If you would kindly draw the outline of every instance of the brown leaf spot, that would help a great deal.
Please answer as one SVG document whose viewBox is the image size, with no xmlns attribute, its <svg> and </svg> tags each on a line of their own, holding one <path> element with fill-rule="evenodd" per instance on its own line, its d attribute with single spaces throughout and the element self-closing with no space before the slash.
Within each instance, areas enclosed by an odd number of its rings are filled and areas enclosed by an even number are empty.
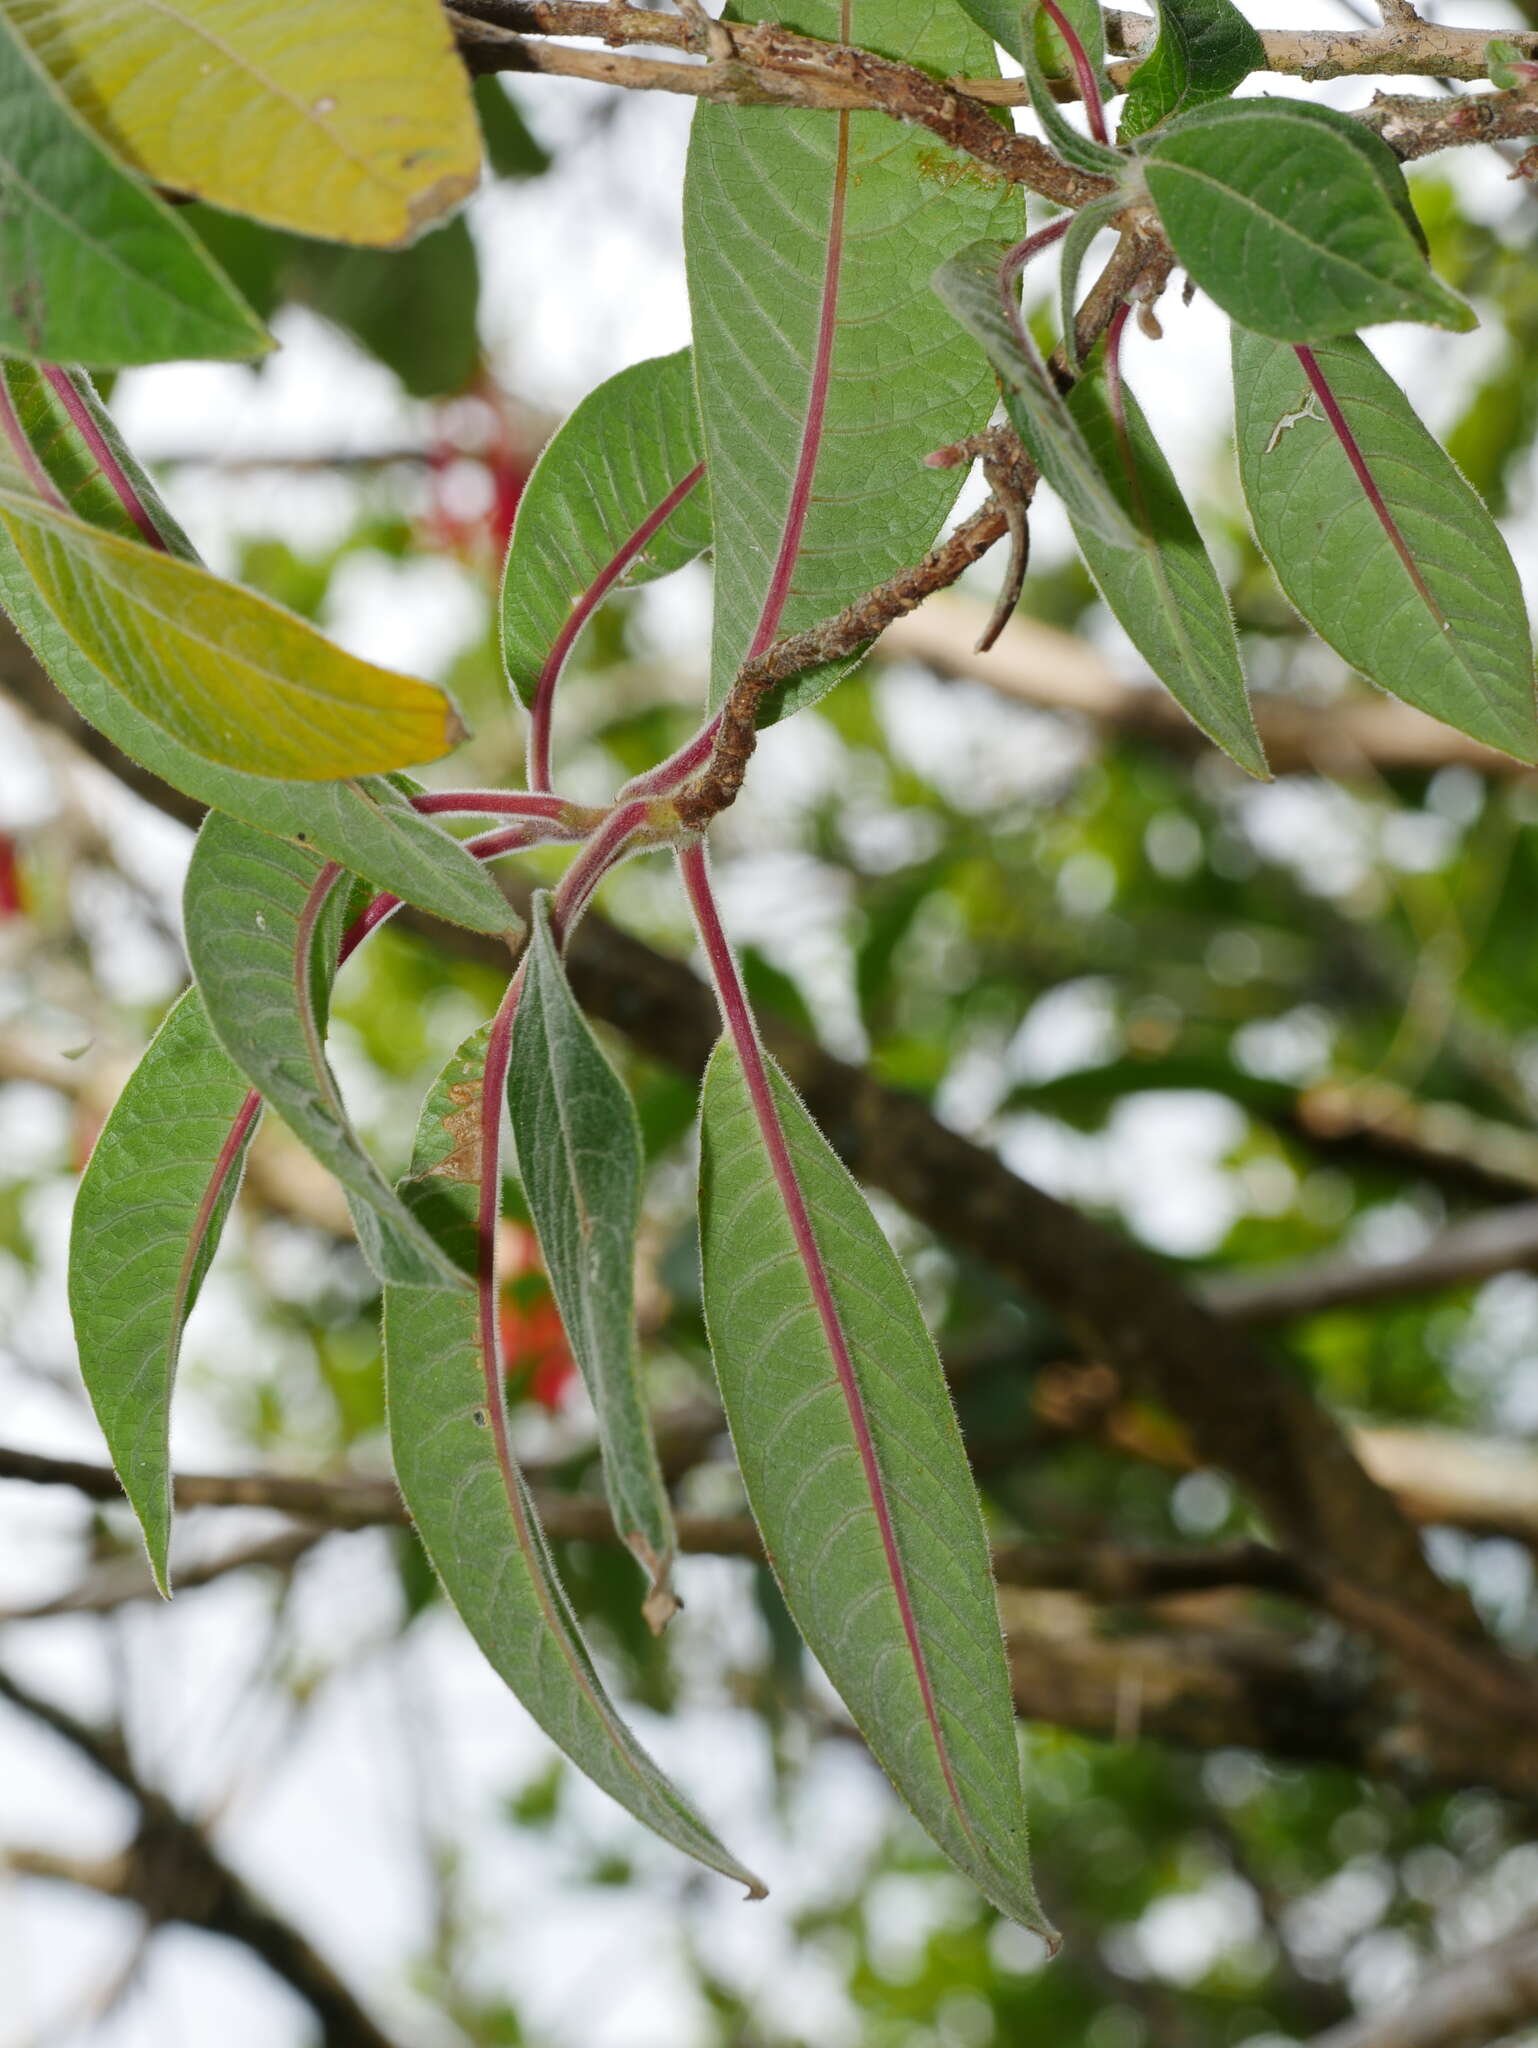
<svg viewBox="0 0 1538 2048">
<path fill-rule="evenodd" d="M 442 1177 L 452 1181 L 478 1185 L 481 1178 L 481 1089 L 473 1083 L 463 1082 L 449 1086 L 448 1095 L 455 1108 L 441 1120 L 452 1142 L 452 1149 L 443 1161 L 429 1169 L 426 1177 Z"/>
</svg>

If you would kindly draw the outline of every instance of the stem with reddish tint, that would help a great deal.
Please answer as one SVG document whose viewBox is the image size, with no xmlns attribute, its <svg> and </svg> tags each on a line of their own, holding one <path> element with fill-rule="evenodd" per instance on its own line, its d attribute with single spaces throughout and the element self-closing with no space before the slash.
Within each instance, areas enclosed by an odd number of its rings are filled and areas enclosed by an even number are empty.
<svg viewBox="0 0 1538 2048">
<path fill-rule="evenodd" d="M 551 647 L 537 679 L 528 740 L 528 781 L 533 791 L 546 791 L 550 788 L 552 715 L 556 685 L 575 641 L 603 598 L 612 590 L 655 535 L 703 479 L 706 465 L 701 461 L 673 487 L 626 540 L 576 602 Z"/>
<path fill-rule="evenodd" d="M 1082 42 L 1055 0 L 1042 0 L 1042 6 L 1068 50 L 1092 134 L 1096 141 L 1108 146 L 1110 141 L 1098 79 Z"/>
<path fill-rule="evenodd" d="M 1035 346 L 1026 328 L 1021 307 L 1015 289 L 1015 279 L 1035 256 L 1053 245 L 1067 233 L 1073 216 L 1065 215 L 1029 236 L 1009 250 L 1001 261 L 997 283 L 1001 305 L 1022 354 L 1033 361 L 1038 357 Z"/>
<path fill-rule="evenodd" d="M 1026 237 L 1007 252 L 1001 263 L 1001 280 L 1006 281 L 1022 272 L 1034 257 L 1053 245 L 1066 235 L 1075 217 L 1071 214 L 1065 214 Z"/>
<path fill-rule="evenodd" d="M 964 1830 L 973 1835 L 954 1775 L 900 1552 L 864 1399 L 831 1284 L 775 1104 L 768 1069 L 744 983 L 722 923 L 712 887 L 703 842 L 697 842 L 679 852 L 679 866 L 714 983 L 722 1016 L 742 1067 L 754 1115 L 788 1219 L 847 1408 L 907 1644 L 944 1781 Z"/>
<path fill-rule="evenodd" d="M 648 824 L 652 803 L 642 798 L 618 804 L 597 832 L 588 840 L 561 881 L 551 907 L 551 930 L 558 946 L 563 945 L 605 875 L 637 848 L 633 844 Z"/>
<path fill-rule="evenodd" d="M 1445 624 L 1442 612 L 1392 514 L 1339 403 L 1312 349 L 1299 345 L 1294 347 L 1298 360 L 1372 508 L 1423 601 L 1439 624 Z"/>
<path fill-rule="evenodd" d="M 621 792 L 621 800 L 639 797 L 656 797 L 669 795 L 709 762 L 722 721 L 721 714 L 717 713 L 681 748 L 661 763 L 628 782 Z"/>
<path fill-rule="evenodd" d="M 571 828 L 569 836 L 576 836 L 582 830 L 590 830 L 601 820 L 602 812 L 579 805 L 552 793 L 535 791 L 458 790 L 421 792 L 411 798 L 412 807 L 422 814 L 501 815 L 544 821 Z"/>
</svg>

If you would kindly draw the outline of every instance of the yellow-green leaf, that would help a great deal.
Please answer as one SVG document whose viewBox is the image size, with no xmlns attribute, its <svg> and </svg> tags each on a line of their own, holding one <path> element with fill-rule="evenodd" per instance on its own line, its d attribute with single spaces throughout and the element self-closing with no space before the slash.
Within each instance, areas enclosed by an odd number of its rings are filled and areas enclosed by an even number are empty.
<svg viewBox="0 0 1538 2048">
<path fill-rule="evenodd" d="M 346 654 L 298 616 L 200 567 L 91 525 L 13 489 L 0 488 L 0 520 L 42 601 L 64 635 L 143 716 L 200 757 L 248 773 L 307 782 L 390 771 L 441 757 L 464 731 L 451 701 L 436 687 Z"/>
<path fill-rule="evenodd" d="M 400 244 L 458 204 L 476 186 L 481 144 L 467 78 L 436 0 L 184 0 L 0 0 L 4 12 L 82 115 L 127 161 L 154 182 L 274 224 L 332 240 L 375 245 Z"/>
</svg>

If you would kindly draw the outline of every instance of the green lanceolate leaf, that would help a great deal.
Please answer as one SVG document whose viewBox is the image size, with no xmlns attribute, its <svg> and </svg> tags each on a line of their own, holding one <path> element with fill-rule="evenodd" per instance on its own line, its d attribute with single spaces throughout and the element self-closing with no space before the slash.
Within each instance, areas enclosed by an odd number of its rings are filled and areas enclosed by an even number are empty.
<svg viewBox="0 0 1538 2048">
<path fill-rule="evenodd" d="M 1061 327 L 1065 357 L 1070 370 L 1077 374 L 1080 364 L 1077 330 L 1077 302 L 1078 284 L 1084 263 L 1097 236 L 1107 225 L 1122 202 L 1114 197 L 1098 202 L 1092 202 L 1075 213 L 1062 242 L 1059 289 Z"/>
<path fill-rule="evenodd" d="M 271 833 L 304 841 L 375 885 L 465 927 L 498 934 L 509 928 L 507 905 L 494 881 L 442 826 L 413 810 L 403 779 L 374 776 L 322 783 L 282 782 L 219 767 L 193 753 L 141 714 L 79 649 L 42 601 L 15 548 L 0 531 L 0 598 L 39 660 L 81 715 L 126 754 L 192 797 Z M 9 435 L 0 432 L 0 490 L 26 492 L 52 485 L 75 516 L 126 538 L 149 536 L 182 560 L 195 560 L 192 546 L 125 445 L 86 377 L 12 360 L 0 366 L 0 422 L 8 399 L 10 422 L 40 466 L 43 477 L 28 474 Z"/>
<path fill-rule="evenodd" d="M 1082 554 L 1107 604 L 1150 667 L 1201 729 L 1253 775 L 1268 774 L 1264 751 L 1249 708 L 1244 675 L 1226 594 L 1177 482 L 1134 396 L 1123 390 L 1123 421 L 1118 425 L 1104 373 L 1084 377 L 1069 394 L 1068 406 L 1140 538 L 1136 549 L 1109 546 L 1088 528 L 1074 531 Z"/>
<path fill-rule="evenodd" d="M 347 655 L 296 615 L 195 565 L 80 520 L 21 492 L 0 489 L 0 526 L 61 633 L 142 715 L 187 749 L 223 767 L 292 780 L 315 781 L 385 771 L 439 758 L 457 744 L 464 731 L 447 696 L 428 684 Z"/>
<path fill-rule="evenodd" d="M 120 167 L 57 93 L 0 10 L 0 347 L 37 358 L 76 361 L 109 367 L 194 357 L 243 358 L 260 354 L 271 344 L 260 324 L 169 209 Z"/>
<path fill-rule="evenodd" d="M 230 210 L 324 239 L 386 246 L 408 240 L 473 192 L 479 171 L 479 139 L 465 70 L 437 0 L 326 0 L 323 10 L 302 0 L 0 0 L 0 6 L 83 116 L 147 179 Z"/>
<path fill-rule="evenodd" d="M 121 1482 L 140 1522 L 157 1584 L 169 1591 L 168 1553 L 172 1511 L 169 1436 L 171 1401 L 183 1330 L 227 1219 L 261 1105 L 215 1038 L 196 990 L 190 990 L 173 1007 L 120 1096 L 97 1140 L 75 1201 L 69 1257 L 69 1291 L 81 1371 Z"/>
<path fill-rule="evenodd" d="M 546 896 L 537 895 L 524 983 L 512 1035 L 507 1094 L 524 1190 L 561 1318 L 595 1410 L 608 1493 L 617 1528 L 649 1577 L 648 1620 L 659 1629 L 676 1607 L 667 1581 L 675 1542 L 671 1513 L 641 1390 L 634 1304 L 634 1275 L 643 1163 L 640 1129 L 628 1092 L 599 1046 L 572 994 L 550 928 Z"/>
<path fill-rule="evenodd" d="M 686 350 L 631 366 L 601 385 L 576 408 L 542 453 L 520 500 L 504 575 L 501 604 L 504 659 L 514 688 L 527 708 L 552 688 L 582 629 L 610 591 L 660 578 L 696 558 L 711 545 L 710 510 L 690 353 Z"/>
<path fill-rule="evenodd" d="M 1025 43 L 1025 70 L 1032 108 L 1051 147 L 1067 162 L 1093 174 L 1119 175 L 1126 165 L 1121 152 L 1082 133 L 1068 120 L 1053 95 L 1042 53 L 1050 38 L 1065 59 L 1069 76 L 1078 76 L 1060 36 L 1052 26 L 1040 0 L 1027 0 L 1024 12 L 1028 26 Z M 1099 8 L 1094 9 L 1098 22 Z"/>
<path fill-rule="evenodd" d="M 975 243 L 935 272 L 932 286 L 953 317 L 982 348 L 997 377 L 1008 415 L 1044 478 L 1063 501 L 1071 517 L 1112 545 L 1135 546 L 1136 534 L 1027 331 L 1014 305 L 1014 287 L 1001 284 L 1000 267 L 1007 250 L 996 243 Z"/>
<path fill-rule="evenodd" d="M 1245 99 L 1201 107 L 1148 138 L 1141 151 L 1149 190 L 1181 265 L 1232 319 L 1257 333 L 1302 344 L 1324 340 L 1373 324 L 1406 319 L 1465 331 L 1476 323 L 1471 309 L 1433 276 L 1412 226 L 1402 172 L 1388 145 L 1337 110 L 1291 99 Z"/>
<path fill-rule="evenodd" d="M 861 1194 L 777 1069 L 766 1072 L 767 1102 L 757 1105 L 738 1053 L 724 1040 L 708 1066 L 702 1105 L 701 1232 L 705 1315 L 721 1391 L 751 1506 L 792 1614 L 877 1758 L 938 1844 L 1001 1910 L 1047 1933 L 1031 1883 L 1014 1721 L 982 1517 L 938 1359 L 910 1286 Z M 776 1118 L 817 1258 L 800 1242 L 764 1118 Z"/>
<path fill-rule="evenodd" d="M 715 523 L 715 616 L 711 696 L 719 705 L 746 656 L 831 615 L 920 556 L 933 541 L 962 484 L 962 470 L 925 468 L 924 455 L 985 426 L 993 401 L 991 379 L 925 289 L 935 263 L 980 235 L 1009 233 L 1020 218 L 1020 200 L 972 161 L 874 112 L 837 113 L 701 103 L 694 117 L 685 190 L 685 236 L 697 380 Z M 795 25 L 812 35 L 876 47 L 940 76 L 991 72 L 993 50 L 956 9 L 901 6 L 897 0 L 808 0 Z M 851 666 L 846 661 L 806 673 L 769 699 L 763 723 L 815 700 Z M 754 3 L 743 15 L 774 18 L 775 9 Z"/>
<path fill-rule="evenodd" d="M 186 883 L 183 918 L 189 959 L 213 1029 L 236 1065 L 348 1192 L 362 1249 L 380 1277 L 443 1287 L 464 1284 L 465 1275 L 400 1202 L 352 1127 L 325 1055 L 324 1038 L 347 892 L 344 878 L 325 895 L 317 888 L 328 865 L 311 850 L 212 812 L 198 835 Z"/>
<path fill-rule="evenodd" d="M 384 1322 L 387 1408 L 395 1470 L 403 1497 L 444 1590 L 492 1665 L 547 1734 L 583 1772 L 665 1840 L 762 1897 L 763 1887 L 730 1854 L 637 1742 L 606 1693 L 562 1587 L 509 1441 L 500 1359 L 486 1356 L 475 1299 L 428 1289 L 392 1286 L 386 1288 Z M 481 1168 L 496 1173 L 495 1146 L 481 1143 L 488 1029 L 481 1030 L 450 1061 L 424 1104 L 411 1177 L 401 1183 L 402 1200 L 467 1265 L 477 1260 Z M 502 1114 L 498 1103 L 490 1120 L 494 1133 Z"/>
<path fill-rule="evenodd" d="M 1158 0 L 1158 36 L 1153 48 L 1133 75 L 1118 130 L 1123 141 L 1136 137 L 1203 104 L 1228 97 L 1249 74 L 1265 67 L 1265 48 L 1258 33 L 1231 0 Z"/>
<path fill-rule="evenodd" d="M 1290 601 L 1314 630 L 1372 682 L 1480 740 L 1526 761 L 1538 758 L 1532 649 L 1519 580 L 1507 546 L 1489 513 L 1364 344 L 1347 338 L 1305 352 L 1319 383 L 1295 350 L 1234 328 L 1233 347 L 1237 437 L 1242 483 L 1256 535 Z M 1328 415 L 1333 404 L 1350 447 Z"/>
</svg>

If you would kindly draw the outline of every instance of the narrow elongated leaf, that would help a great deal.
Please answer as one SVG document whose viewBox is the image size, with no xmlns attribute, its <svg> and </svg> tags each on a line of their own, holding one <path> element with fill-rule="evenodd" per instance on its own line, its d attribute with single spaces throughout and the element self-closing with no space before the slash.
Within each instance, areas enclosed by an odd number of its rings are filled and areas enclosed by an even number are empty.
<svg viewBox="0 0 1538 2048">
<path fill-rule="evenodd" d="M 1029 453 L 1074 520 L 1112 545 L 1135 546 L 1136 533 L 1022 322 L 999 276 L 1005 248 L 997 244 L 978 242 L 936 271 L 932 286 L 953 317 L 981 347 L 996 375 L 1008 414 Z"/>
<path fill-rule="evenodd" d="M 464 731 L 449 699 L 434 686 L 347 655 L 297 616 L 192 564 L 77 519 L 18 491 L 0 490 L 0 526 L 60 632 L 143 716 L 188 750 L 226 768 L 300 781 L 317 781 L 395 769 L 438 758 L 457 744 Z"/>
<path fill-rule="evenodd" d="M 631 366 L 597 388 L 574 410 L 544 450 L 520 499 L 503 580 L 501 610 L 504 658 L 512 685 L 527 708 L 553 686 L 581 631 L 610 591 L 663 576 L 701 555 L 711 542 L 710 512 L 690 353 L 686 350 Z"/>
<path fill-rule="evenodd" d="M 1110 547 L 1088 527 L 1074 530 L 1082 555 L 1111 610 L 1151 668 L 1198 725 L 1252 775 L 1267 775 L 1264 751 L 1249 708 L 1244 675 L 1226 594 L 1177 482 L 1134 396 L 1123 390 L 1124 434 L 1119 428 L 1104 374 L 1084 376 L 1068 396 L 1069 408 L 1140 538 L 1137 548 Z"/>
<path fill-rule="evenodd" d="M 861 1194 L 778 1071 L 769 1067 L 759 1102 L 731 1042 L 723 1040 L 709 1063 L 702 1102 L 701 1229 L 705 1313 L 721 1391 L 751 1505 L 792 1614 L 879 1761 L 937 1842 L 999 1909 L 1047 1933 L 1030 1880 L 1016 1735 L 982 1518 L 939 1362 L 909 1284 Z M 783 1133 L 783 1156 L 776 1160 L 771 1122 Z M 803 1206 L 799 1231 L 786 1180 Z"/>
<path fill-rule="evenodd" d="M 1478 739 L 1527 761 L 1538 757 L 1532 648 L 1519 579 L 1508 548 L 1488 511 L 1365 345 L 1353 338 L 1322 345 L 1309 352 L 1352 445 L 1345 446 L 1296 351 L 1234 328 L 1233 338 L 1236 426 L 1242 484 L 1256 535 L 1291 603 L 1314 630 L 1372 682 Z"/>
<path fill-rule="evenodd" d="M 464 1284 L 465 1275 L 400 1202 L 351 1125 L 324 1051 L 324 1036 L 347 890 L 339 885 L 323 896 L 316 888 L 327 865 L 313 851 L 212 812 L 198 835 L 185 887 L 184 918 L 188 956 L 214 1031 L 236 1065 L 342 1185 L 352 1202 L 360 1244 L 379 1276 L 441 1287 Z"/>
<path fill-rule="evenodd" d="M 375 886 L 471 929 L 500 933 L 510 926 L 505 898 L 484 870 L 441 825 L 413 810 L 404 779 L 375 776 L 323 783 L 282 782 L 222 768 L 195 755 L 136 710 L 74 644 L 42 601 L 10 539 L 0 533 L 0 599 L 52 678 L 78 711 L 125 753 L 189 795 L 271 833 L 304 841 L 329 858 L 344 862 Z M 0 365 L 0 425 L 7 416 L 45 478 L 77 516 L 125 538 L 147 533 L 179 559 L 195 560 L 194 552 L 83 375 L 44 370 L 13 360 Z M 8 433 L 0 432 L 0 490 L 29 492 L 43 481 L 27 472 Z M 106 469 L 115 467 L 120 486 L 110 483 Z"/>
<path fill-rule="evenodd" d="M 992 380 L 925 290 L 934 264 L 980 235 L 1008 233 L 1020 218 L 1020 200 L 972 162 L 879 114 L 701 104 L 694 117 L 685 190 L 685 236 L 696 372 L 715 523 L 715 612 L 711 702 L 722 701 L 742 661 L 778 637 L 828 617 L 923 554 L 961 488 L 962 469 L 926 469 L 924 455 L 983 427 L 993 404 Z M 995 67 L 991 47 L 956 8 L 912 8 L 891 0 L 808 0 L 795 26 L 816 36 L 875 47 L 941 76 L 986 74 Z M 762 723 L 816 700 L 851 664 L 838 663 L 802 675 L 767 703 Z M 753 3 L 740 11 L 749 18 L 775 18 L 774 7 Z"/>
<path fill-rule="evenodd" d="M 1080 362 L 1077 333 L 1077 306 L 1078 284 L 1084 262 L 1097 236 L 1108 224 L 1121 202 L 1115 197 L 1103 201 L 1090 203 L 1074 214 L 1062 243 L 1059 286 L 1060 314 L 1064 352 L 1070 370 L 1077 374 Z"/>
<path fill-rule="evenodd" d="M 1228 97 L 1249 74 L 1265 67 L 1265 50 L 1259 34 L 1231 0 L 1156 0 L 1159 28 L 1155 45 L 1133 75 L 1119 126 L 1123 140 L 1135 137 L 1198 106 Z"/>
<path fill-rule="evenodd" d="M 76 1195 L 69 1256 L 69 1293 L 81 1371 L 118 1474 L 141 1526 L 160 1591 L 169 1591 L 168 1552 L 172 1512 L 169 1437 L 171 1402 L 182 1334 L 232 1205 L 261 1104 L 215 1038 L 196 990 L 189 990 L 171 1010 L 126 1085 L 99 1136 Z"/>
<path fill-rule="evenodd" d="M 494 1668 L 549 1736 L 580 1769 L 650 1828 L 682 1851 L 763 1895 L 761 1883 L 735 1860 L 637 1742 L 603 1687 L 557 1574 L 510 1443 L 499 1359 L 483 1347 L 484 1320 L 467 1296 L 393 1285 L 386 1289 L 384 1318 L 387 1409 L 395 1469 L 404 1500 L 445 1591 Z M 482 1170 L 496 1174 L 495 1135 L 501 1116 L 500 1100 L 484 1115 L 488 1029 L 481 1030 L 452 1059 L 424 1104 L 411 1177 L 401 1183 L 402 1200 L 467 1264 L 478 1258 L 479 1192 Z M 482 1145 L 487 1122 L 493 1141 Z"/>
<path fill-rule="evenodd" d="M 1291 99 L 1223 101 L 1197 109 L 1146 139 L 1142 152 L 1148 188 L 1182 266 L 1231 318 L 1258 334 L 1309 344 L 1390 320 L 1418 321 L 1463 331 L 1476 324 L 1472 310 L 1433 275 L 1408 220 L 1409 201 L 1399 164 L 1382 140 L 1334 109 Z"/>
<path fill-rule="evenodd" d="M 0 0 L 0 6 L 87 120 L 147 179 L 228 209 L 329 240 L 388 245 L 407 240 L 474 190 L 481 152 L 468 83 L 441 8 L 432 0 L 329 0 L 321 11 L 305 0 L 99 0 Z"/>
<path fill-rule="evenodd" d="M 524 1189 L 560 1315 L 595 1409 L 607 1489 L 618 1530 L 647 1573 L 650 1589 L 646 1610 L 653 1627 L 661 1628 L 676 1606 L 667 1584 L 675 1540 L 671 1512 L 641 1391 L 634 1305 L 634 1274 L 642 1176 L 642 1138 L 628 1091 L 605 1057 L 573 996 L 550 929 L 546 897 L 536 897 L 525 979 L 512 1036 L 507 1096 Z"/>
<path fill-rule="evenodd" d="M 0 348 L 39 358 L 60 358 L 108 367 L 192 357 L 243 358 L 260 354 L 271 344 L 259 322 L 168 208 L 123 171 L 61 98 L 0 10 L 0 317 Z"/>
</svg>

